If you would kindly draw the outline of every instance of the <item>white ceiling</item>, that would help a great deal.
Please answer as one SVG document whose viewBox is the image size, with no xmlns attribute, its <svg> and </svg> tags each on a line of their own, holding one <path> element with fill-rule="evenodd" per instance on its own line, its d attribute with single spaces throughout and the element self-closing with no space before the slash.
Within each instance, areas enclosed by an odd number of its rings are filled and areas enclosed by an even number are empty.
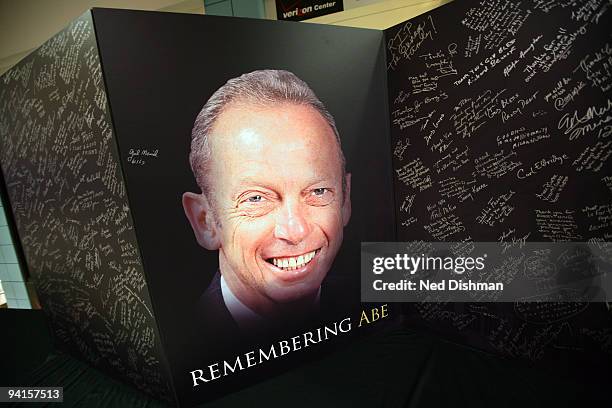
<svg viewBox="0 0 612 408">
<path fill-rule="evenodd" d="M 71 21 L 92 7 L 126 8 L 133 9 L 171 11 L 203 14 L 204 10 L 203 0 L 43 0 L 0 0 L 0 73 L 5 71 L 30 52 L 63 28 Z"/>
</svg>

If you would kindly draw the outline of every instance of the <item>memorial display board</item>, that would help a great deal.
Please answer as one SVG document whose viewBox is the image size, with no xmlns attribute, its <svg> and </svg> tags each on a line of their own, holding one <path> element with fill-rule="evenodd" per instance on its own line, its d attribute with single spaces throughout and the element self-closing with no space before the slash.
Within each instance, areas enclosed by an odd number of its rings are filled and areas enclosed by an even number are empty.
<svg viewBox="0 0 612 408">
<path fill-rule="evenodd" d="M 181 405 L 193 405 L 266 378 L 365 334 L 394 324 L 401 312 L 390 296 L 373 301 L 361 292 L 369 282 L 360 275 L 363 243 L 394 242 L 426 256 L 436 244 L 449 243 L 454 257 L 474 255 L 479 242 L 494 243 L 505 256 L 480 274 L 467 273 L 463 279 L 522 284 L 540 288 L 556 279 L 558 267 L 576 271 L 574 252 L 555 257 L 539 249 L 526 256 L 513 253 L 531 243 L 581 242 L 598 252 L 605 268 L 612 259 L 609 242 L 612 231 L 611 116 L 612 60 L 609 1 L 523 2 L 501 0 L 493 2 L 455 2 L 384 31 L 210 16 L 95 9 L 81 16 L 0 78 L 0 164 L 19 245 L 58 344 L 83 359 L 158 398 Z M 579 360 L 609 363 L 612 328 L 606 270 L 598 270 L 587 282 L 601 291 L 592 297 L 520 299 L 513 301 L 491 294 L 472 297 L 475 303 L 454 303 L 440 293 L 422 292 L 423 297 L 402 306 L 405 321 L 491 352 L 531 360 L 555 360 L 563 349 Z M 210 41 L 222 32 L 224 42 Z"/>
</svg>

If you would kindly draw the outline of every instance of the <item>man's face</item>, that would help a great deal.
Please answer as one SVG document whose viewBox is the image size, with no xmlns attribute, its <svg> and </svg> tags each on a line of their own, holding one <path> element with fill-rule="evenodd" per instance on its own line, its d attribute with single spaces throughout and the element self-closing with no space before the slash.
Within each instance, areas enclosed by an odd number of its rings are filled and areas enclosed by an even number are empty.
<svg viewBox="0 0 612 408">
<path fill-rule="evenodd" d="M 322 281 L 329 270 L 343 240 L 343 229 L 350 215 L 350 198 L 342 195 L 342 173 L 337 142 L 330 126 L 316 110 L 308 106 L 281 103 L 268 107 L 235 104 L 227 108 L 215 123 L 210 139 L 212 155 L 210 177 L 212 192 L 211 202 L 220 246 L 220 269 L 233 292 L 245 303 L 264 313 L 272 306 L 316 295 Z"/>
</svg>

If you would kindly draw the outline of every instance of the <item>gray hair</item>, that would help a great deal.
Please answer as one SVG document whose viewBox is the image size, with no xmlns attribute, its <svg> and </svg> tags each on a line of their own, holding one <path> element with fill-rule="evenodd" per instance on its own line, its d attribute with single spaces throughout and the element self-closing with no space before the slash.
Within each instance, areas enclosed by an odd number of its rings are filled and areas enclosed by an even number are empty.
<svg viewBox="0 0 612 408">
<path fill-rule="evenodd" d="M 341 163 L 343 197 L 346 189 L 345 160 L 341 147 L 340 137 L 333 117 L 306 83 L 291 72 L 283 70 L 257 70 L 229 80 L 222 86 L 209 98 L 196 118 L 192 132 L 191 151 L 189 156 L 191 168 L 198 184 L 204 194 L 208 195 L 211 190 L 207 175 L 210 169 L 211 151 L 209 140 L 210 134 L 218 118 L 230 104 L 237 102 L 244 102 L 260 106 L 268 106 L 284 102 L 310 106 L 319 112 L 332 129 L 337 142 Z"/>
</svg>

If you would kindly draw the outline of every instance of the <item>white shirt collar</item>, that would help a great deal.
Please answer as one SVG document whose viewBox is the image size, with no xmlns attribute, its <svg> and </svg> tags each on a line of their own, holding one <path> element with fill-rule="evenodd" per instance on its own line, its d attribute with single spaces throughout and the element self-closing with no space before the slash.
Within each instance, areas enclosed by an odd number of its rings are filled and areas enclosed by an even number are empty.
<svg viewBox="0 0 612 408">
<path fill-rule="evenodd" d="M 266 323 L 263 317 L 255 312 L 239 300 L 233 293 L 227 284 L 222 274 L 220 280 L 222 296 L 225 304 L 231 315 L 234 320 L 242 330 L 258 330 Z"/>
<path fill-rule="evenodd" d="M 221 274 L 220 283 L 223 300 L 232 317 L 242 331 L 247 330 L 254 332 L 262 330 L 267 326 L 267 322 L 265 318 L 254 311 L 239 300 L 233 293 L 227 284 L 222 274 Z M 316 310 L 319 306 L 321 289 L 320 286 L 314 302 Z"/>
</svg>

